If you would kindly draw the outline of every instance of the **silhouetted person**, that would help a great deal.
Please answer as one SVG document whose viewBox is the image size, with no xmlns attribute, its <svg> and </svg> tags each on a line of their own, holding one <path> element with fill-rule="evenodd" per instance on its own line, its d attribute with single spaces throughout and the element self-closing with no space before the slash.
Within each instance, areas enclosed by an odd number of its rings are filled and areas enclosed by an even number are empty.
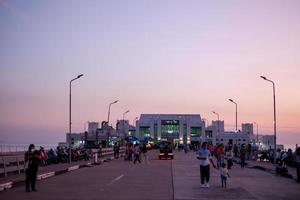
<svg viewBox="0 0 300 200">
<path fill-rule="evenodd" d="M 297 182 L 300 183 L 300 148 L 299 146 L 296 150 L 296 164 L 297 166 L 296 165 L 297 169 Z"/>
<path fill-rule="evenodd" d="M 245 166 L 246 152 L 246 150 L 243 144 L 240 151 L 240 156 L 241 168 L 244 168 Z"/>
<path fill-rule="evenodd" d="M 35 150 L 35 148 L 34 144 L 30 144 L 28 150 L 25 155 L 26 181 L 26 192 L 36 191 L 36 181 L 39 163 L 41 158 L 38 150 Z"/>
<path fill-rule="evenodd" d="M 141 162 L 140 157 L 141 149 L 138 144 L 135 144 L 134 151 L 134 164 L 135 164 L 137 160 L 140 164 Z"/>
</svg>

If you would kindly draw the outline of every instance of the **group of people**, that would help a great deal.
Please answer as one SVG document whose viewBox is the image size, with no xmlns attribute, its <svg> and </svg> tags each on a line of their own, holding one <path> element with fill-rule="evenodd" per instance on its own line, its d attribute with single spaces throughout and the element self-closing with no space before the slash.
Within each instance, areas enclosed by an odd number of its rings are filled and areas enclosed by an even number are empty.
<svg viewBox="0 0 300 200">
<path fill-rule="evenodd" d="M 39 152 L 42 158 L 41 161 L 41 165 L 45 166 L 50 164 L 53 163 L 57 164 L 58 163 L 64 163 L 69 161 L 69 148 L 64 148 L 58 145 L 56 149 L 51 148 L 50 150 L 46 151 L 45 150 L 43 147 L 40 147 Z M 81 149 L 75 148 L 77 149 L 71 149 L 71 157 L 72 161 L 84 160 L 88 160 L 89 159 L 89 155 L 87 151 L 85 149 Z"/>
<path fill-rule="evenodd" d="M 55 150 L 51 148 L 51 149 L 47 151 L 42 147 L 38 149 L 36 149 L 34 144 L 30 144 L 28 150 L 25 154 L 25 161 L 24 165 L 26 173 L 26 192 L 36 191 L 36 179 L 39 166 L 41 165 L 45 166 L 50 164 L 51 163 L 69 162 L 69 149 L 58 146 Z M 88 160 L 89 156 L 86 150 L 82 149 L 71 149 L 71 157 L 72 161 L 82 160 L 80 159 Z"/>
<path fill-rule="evenodd" d="M 149 164 L 148 151 L 146 143 L 140 144 L 142 145 L 135 143 L 137 144 L 134 144 L 130 143 L 126 145 L 125 156 L 124 160 L 127 161 L 133 161 L 134 165 L 137 162 L 141 163 L 142 157 L 144 161 L 144 163 Z"/>
<path fill-rule="evenodd" d="M 197 160 L 199 158 L 201 183 L 201 187 L 209 188 L 210 172 L 210 164 L 219 170 L 222 187 L 227 187 L 227 178 L 230 178 L 229 171 L 233 165 L 233 159 L 235 154 L 234 149 L 232 146 L 225 147 L 221 144 L 215 147 L 211 144 L 204 142 L 201 147 L 197 152 Z M 26 183 L 26 192 L 36 191 L 36 179 L 39 165 L 44 163 L 45 165 L 50 160 L 55 158 L 56 161 L 61 162 L 67 161 L 68 157 L 68 150 L 58 146 L 55 152 L 52 148 L 47 153 L 42 146 L 39 150 L 35 149 L 35 144 L 30 144 L 28 150 L 25 154 Z M 140 144 L 132 144 L 130 143 L 126 145 L 125 157 L 124 161 L 130 161 L 136 164 L 137 162 L 141 163 L 143 159 L 145 164 L 149 164 L 148 151 L 146 143 Z M 300 147 L 298 147 L 294 153 L 290 149 L 286 151 L 277 150 L 275 154 L 276 162 L 279 166 L 288 164 L 296 166 L 297 172 L 297 182 L 300 183 Z M 244 168 L 248 153 L 246 145 L 242 145 L 237 155 L 240 159 L 241 168 Z M 72 160 L 79 159 L 80 156 L 87 160 L 89 156 L 86 151 L 80 151 L 77 149 L 72 149 Z M 119 156 L 119 146 L 115 144 L 114 150 L 114 154 L 117 159 Z M 213 157 L 215 157 L 217 165 L 215 165 Z"/>
<path fill-rule="evenodd" d="M 229 172 L 233 164 L 232 160 L 233 158 L 233 152 L 231 148 L 227 149 L 226 153 L 222 150 L 224 150 L 223 144 L 219 145 L 215 148 L 210 144 L 210 146 L 207 142 L 203 142 L 205 143 L 202 143 L 201 147 L 197 152 L 197 159 L 199 159 L 200 168 L 201 186 L 201 187 L 205 188 L 209 188 L 210 187 L 209 183 L 210 177 L 210 165 L 211 163 L 213 167 L 218 169 L 220 173 L 221 182 L 222 186 L 223 187 L 227 188 L 227 178 L 230 177 Z M 215 165 L 213 157 L 213 155 L 215 156 L 217 163 L 217 165 Z M 227 164 L 225 163 L 225 159 L 227 160 Z"/>
<path fill-rule="evenodd" d="M 238 151 L 233 147 L 229 145 L 226 149 L 223 144 L 219 144 L 215 149 L 212 144 L 208 144 L 207 142 L 203 142 L 201 148 L 197 152 L 197 160 L 199 158 L 201 183 L 201 187 L 209 188 L 210 170 L 210 163 L 215 168 L 219 169 L 222 187 L 227 187 L 227 178 L 230 177 L 229 171 L 233 165 L 233 159 L 235 154 L 237 159 L 238 157 L 242 169 L 244 168 L 246 163 L 244 162 L 249 159 L 250 159 L 251 151 L 250 149 L 252 148 L 247 145 L 242 145 Z M 276 168 L 277 173 L 282 173 L 286 164 L 292 165 L 296 167 L 297 171 L 297 182 L 300 183 L 300 147 L 298 147 L 294 154 L 290 148 L 288 151 L 281 151 L 279 148 L 275 154 L 277 167 Z M 218 165 L 215 165 L 213 157 L 214 157 Z M 225 160 L 228 160 L 226 165 Z"/>
</svg>

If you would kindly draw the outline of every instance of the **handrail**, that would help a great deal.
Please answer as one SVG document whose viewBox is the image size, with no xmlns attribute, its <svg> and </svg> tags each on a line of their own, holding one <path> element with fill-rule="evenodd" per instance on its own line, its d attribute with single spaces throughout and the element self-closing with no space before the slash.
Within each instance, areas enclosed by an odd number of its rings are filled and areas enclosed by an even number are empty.
<svg viewBox="0 0 300 200">
<path fill-rule="evenodd" d="M 25 159 L 24 155 L 25 153 L 24 151 L 24 154 L 12 155 L 0 155 L 0 172 L 1 174 L 1 169 L 3 169 L 4 176 L 8 176 L 8 173 L 11 172 L 16 172 L 19 174 L 25 170 L 24 165 Z M 113 148 L 103 148 L 99 154 L 98 155 L 99 150 L 97 149 L 96 151 L 92 151 L 92 155 L 89 156 L 91 157 L 97 154 L 98 158 L 99 158 L 115 154 Z M 120 154 L 124 153 L 126 148 L 124 147 L 120 147 L 119 152 Z M 17 171 L 16 169 L 17 167 Z"/>
</svg>

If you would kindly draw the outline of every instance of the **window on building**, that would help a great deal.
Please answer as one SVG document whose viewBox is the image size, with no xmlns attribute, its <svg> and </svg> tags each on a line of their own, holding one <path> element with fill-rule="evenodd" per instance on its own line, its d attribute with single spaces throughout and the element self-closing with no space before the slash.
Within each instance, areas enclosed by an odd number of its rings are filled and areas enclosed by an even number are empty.
<svg viewBox="0 0 300 200">
<path fill-rule="evenodd" d="M 200 137 L 201 135 L 201 127 L 191 127 L 190 130 L 190 136 L 193 137 Z"/>
<path fill-rule="evenodd" d="M 220 140 L 223 141 L 223 139 Z"/>
<path fill-rule="evenodd" d="M 212 138 L 212 134 L 213 136 L 212 131 L 208 130 L 207 130 L 205 132 L 205 137 L 208 138 Z"/>
<path fill-rule="evenodd" d="M 143 126 L 145 127 L 140 127 L 140 133 L 141 137 L 147 138 L 145 137 L 150 137 L 150 127 L 148 126 Z"/>
<path fill-rule="evenodd" d="M 161 137 L 168 138 L 173 137 L 177 137 L 175 138 L 179 137 L 179 120 L 162 120 L 161 123 Z"/>
</svg>

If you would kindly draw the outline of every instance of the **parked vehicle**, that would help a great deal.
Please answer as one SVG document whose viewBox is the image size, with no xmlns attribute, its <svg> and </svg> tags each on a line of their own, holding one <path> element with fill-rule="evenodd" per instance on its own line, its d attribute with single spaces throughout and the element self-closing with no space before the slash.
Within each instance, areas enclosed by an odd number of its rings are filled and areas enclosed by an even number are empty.
<svg viewBox="0 0 300 200">
<path fill-rule="evenodd" d="M 164 141 L 162 142 L 161 142 L 159 146 L 160 150 L 158 157 L 161 161 L 162 158 L 166 159 L 171 158 L 169 159 L 174 159 L 174 155 L 172 149 L 172 144 L 170 142 Z"/>
</svg>

